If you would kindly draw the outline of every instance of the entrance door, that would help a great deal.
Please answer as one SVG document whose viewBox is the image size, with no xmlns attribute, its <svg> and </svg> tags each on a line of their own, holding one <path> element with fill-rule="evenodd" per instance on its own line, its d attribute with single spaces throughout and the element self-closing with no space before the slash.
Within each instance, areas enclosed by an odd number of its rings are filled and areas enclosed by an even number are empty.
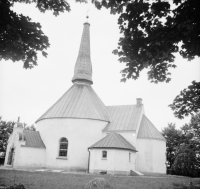
<svg viewBox="0 0 200 189">
<path fill-rule="evenodd" d="M 9 153 L 8 160 L 7 164 L 10 165 L 12 165 L 14 160 L 14 148 L 11 148 L 11 149 Z"/>
</svg>

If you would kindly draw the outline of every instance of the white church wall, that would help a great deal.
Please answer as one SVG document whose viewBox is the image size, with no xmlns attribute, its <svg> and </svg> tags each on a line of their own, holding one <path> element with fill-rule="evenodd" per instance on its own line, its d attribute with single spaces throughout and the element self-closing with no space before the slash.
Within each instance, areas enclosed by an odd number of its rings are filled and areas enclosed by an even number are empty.
<svg viewBox="0 0 200 189">
<path fill-rule="evenodd" d="M 11 146 L 12 148 L 14 144 L 13 141 L 13 137 L 14 139 L 13 134 L 11 134 L 8 140 L 8 142 L 7 146 L 5 159 L 4 164 L 4 166 L 7 166 L 8 159 L 10 148 L 11 150 Z"/>
<path fill-rule="evenodd" d="M 136 147 L 136 132 L 134 131 L 126 131 L 128 132 L 125 131 L 123 132 L 116 132 L 119 133 L 121 135 L 135 147 Z"/>
<path fill-rule="evenodd" d="M 137 151 L 138 149 L 137 155 L 136 166 L 137 164 L 136 170 L 140 171 L 141 172 L 145 172 L 162 173 L 166 173 L 166 164 L 165 166 L 166 160 L 166 142 L 162 140 L 148 139 L 144 139 L 137 139 Z"/>
<path fill-rule="evenodd" d="M 6 153 L 6 155 L 4 164 L 5 166 L 9 166 L 16 167 L 17 163 L 18 165 L 19 157 L 21 142 L 19 140 L 19 133 L 23 133 L 23 128 L 19 127 L 14 127 L 13 132 L 10 136 L 8 142 Z M 13 149 L 14 147 L 14 150 L 12 165 L 8 165 L 8 159 L 9 153 L 12 147 Z"/>
<path fill-rule="evenodd" d="M 45 160 L 47 168 L 58 168 L 70 170 L 87 170 L 88 166 L 88 154 L 89 156 L 88 147 L 90 146 L 102 138 L 102 129 L 106 126 L 107 122 L 95 120 L 83 119 L 77 119 L 63 118 L 61 119 L 47 119 L 39 121 L 36 126 L 46 147 L 46 160 Z M 66 137 L 68 140 L 68 149 L 67 158 L 62 158 L 58 157 L 59 153 L 59 141 L 62 137 Z"/>
<path fill-rule="evenodd" d="M 46 150 L 42 148 L 35 148 L 25 147 L 21 147 L 20 150 L 18 161 L 16 166 L 19 167 L 35 167 L 33 168 L 40 167 L 45 167 L 45 152 Z"/>
<path fill-rule="evenodd" d="M 89 164 L 90 173 L 98 173 L 101 171 L 107 171 L 108 174 L 121 174 L 128 175 L 130 174 L 130 170 L 135 170 L 135 162 L 136 156 L 135 152 L 130 151 L 126 150 L 114 149 L 91 149 L 90 152 L 90 166 Z M 102 151 L 107 151 L 107 158 L 102 158 Z M 129 153 L 131 154 L 130 157 L 130 162 L 129 159 Z"/>
<path fill-rule="evenodd" d="M 122 171 L 128 172 L 125 174 L 129 174 L 130 172 L 130 170 L 135 170 L 135 166 L 136 154 L 135 152 L 126 150 L 117 150 L 116 148 L 115 153 L 115 172 L 124 172 Z"/>
<path fill-rule="evenodd" d="M 99 173 L 101 171 L 107 171 L 107 173 L 113 174 L 114 169 L 114 165 L 115 161 L 114 160 L 114 156 L 115 150 L 113 149 L 91 149 L 90 152 L 90 163 L 89 167 L 90 171 L 88 172 L 93 173 Z M 107 151 L 107 158 L 102 158 L 102 151 Z"/>
</svg>

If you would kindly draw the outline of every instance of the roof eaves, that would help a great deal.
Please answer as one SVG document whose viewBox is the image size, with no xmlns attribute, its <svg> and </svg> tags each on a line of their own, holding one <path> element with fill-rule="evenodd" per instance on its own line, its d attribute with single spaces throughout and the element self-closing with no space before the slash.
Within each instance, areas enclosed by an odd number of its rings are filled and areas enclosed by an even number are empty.
<svg viewBox="0 0 200 189">
<path fill-rule="evenodd" d="M 104 121 L 105 123 L 105 120 L 101 119 L 85 118 L 83 118 L 79 117 L 81 118 L 73 117 L 51 117 L 49 118 L 43 118 L 38 121 L 37 122 L 37 123 L 42 120 L 49 119 L 64 119 L 68 118 L 73 119 L 86 119 L 93 120 Z M 110 122 L 108 121 L 107 121 L 108 123 Z"/>
<path fill-rule="evenodd" d="M 137 139 L 144 139 L 157 140 L 166 141 L 166 139 L 164 137 L 163 139 L 159 138 L 146 137 L 140 137 Z"/>
<path fill-rule="evenodd" d="M 44 147 L 39 147 L 26 145 L 21 145 L 21 147 L 33 148 L 46 149 L 46 148 L 45 144 Z"/>
<path fill-rule="evenodd" d="M 131 148 L 127 148 L 113 147 L 88 147 L 88 149 L 117 149 L 124 150 L 128 150 L 136 152 L 139 152 L 136 150 Z"/>
</svg>

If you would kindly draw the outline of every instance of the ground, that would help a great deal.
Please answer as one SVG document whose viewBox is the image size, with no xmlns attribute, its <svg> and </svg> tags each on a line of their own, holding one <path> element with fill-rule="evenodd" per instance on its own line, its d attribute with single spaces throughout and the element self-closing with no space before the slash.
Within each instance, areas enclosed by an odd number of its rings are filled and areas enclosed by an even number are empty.
<svg viewBox="0 0 200 189">
<path fill-rule="evenodd" d="M 101 175 L 97 175 L 81 173 L 56 172 L 48 171 L 36 171 L 10 170 L 6 170 L 0 169 L 0 186 L 9 186 L 15 183 L 19 183 L 23 184 L 28 189 L 68 189 L 84 189 L 84 186 L 92 179 L 98 177 L 104 177 L 111 185 L 115 189 L 171 189 L 178 185 L 180 185 L 184 183 L 188 184 L 191 180 L 195 183 L 200 182 L 200 177 L 198 180 L 197 178 L 181 177 L 162 175 L 153 175 L 143 176 L 127 177 L 121 176 Z"/>
</svg>

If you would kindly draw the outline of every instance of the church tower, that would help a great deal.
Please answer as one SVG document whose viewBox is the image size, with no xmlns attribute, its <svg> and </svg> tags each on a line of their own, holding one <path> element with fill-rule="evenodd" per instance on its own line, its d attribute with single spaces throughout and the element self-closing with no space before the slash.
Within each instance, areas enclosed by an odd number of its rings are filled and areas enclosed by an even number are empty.
<svg viewBox="0 0 200 189">
<path fill-rule="evenodd" d="M 93 84 L 92 77 L 92 66 L 90 54 L 90 25 L 87 21 L 84 25 L 82 37 L 79 51 L 77 59 L 74 70 L 74 75 L 72 79 L 73 85 L 59 100 L 36 121 L 36 123 L 40 121 L 45 119 L 60 118 L 77 118 L 99 120 L 109 122 L 109 116 L 107 110 L 105 106 L 101 100 L 94 91 L 91 86 Z"/>
<path fill-rule="evenodd" d="M 74 75 L 72 79 L 73 84 L 69 90 L 52 106 L 36 121 L 37 125 L 37 129 L 40 133 L 42 139 L 46 146 L 46 163 L 45 167 L 54 168 L 64 168 L 68 170 L 87 170 L 88 162 L 88 147 L 103 137 L 102 131 L 106 126 L 110 122 L 106 107 L 97 95 L 91 86 L 93 84 L 92 75 L 92 66 L 90 52 L 90 25 L 87 21 L 84 25 L 80 47 L 74 70 Z"/>
</svg>

